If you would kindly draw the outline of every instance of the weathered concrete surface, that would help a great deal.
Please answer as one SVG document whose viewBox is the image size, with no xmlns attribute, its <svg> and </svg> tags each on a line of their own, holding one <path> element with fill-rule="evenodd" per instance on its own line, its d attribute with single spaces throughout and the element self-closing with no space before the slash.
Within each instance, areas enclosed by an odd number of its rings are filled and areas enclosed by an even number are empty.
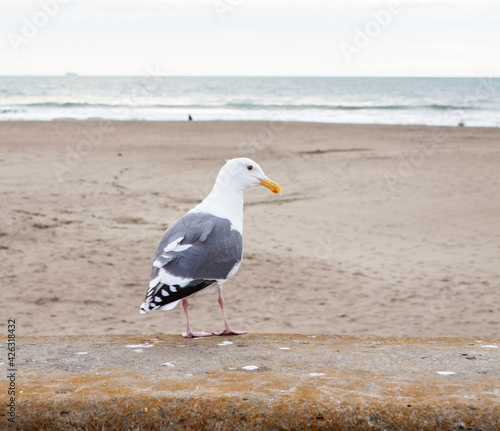
<svg viewBox="0 0 500 431">
<path fill-rule="evenodd" d="M 193 340 L 170 335 L 124 336 L 17 337 L 17 430 L 37 429 L 103 429 L 138 430 L 161 429 L 390 429 L 500 430 L 500 355 L 499 340 L 446 338 L 432 339 L 255 334 L 235 337 L 215 337 Z M 6 337 L 2 337 L 0 387 L 7 387 Z M 7 391 L 1 390 L 0 429 L 7 428 Z M 443 375 L 437 371 L 449 371 L 457 374 Z M 258 366 L 248 371 L 244 366 Z"/>
</svg>

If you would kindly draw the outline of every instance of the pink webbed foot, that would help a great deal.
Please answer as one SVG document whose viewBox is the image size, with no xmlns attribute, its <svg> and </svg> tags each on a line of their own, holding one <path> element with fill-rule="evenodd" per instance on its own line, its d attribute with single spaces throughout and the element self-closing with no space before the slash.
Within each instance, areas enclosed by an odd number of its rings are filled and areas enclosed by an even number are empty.
<svg viewBox="0 0 500 431">
<path fill-rule="evenodd" d="M 215 332 L 212 334 L 217 336 L 224 335 L 238 335 L 247 334 L 247 331 L 238 331 L 234 330 L 229 327 L 228 327 L 221 331 Z"/>
</svg>

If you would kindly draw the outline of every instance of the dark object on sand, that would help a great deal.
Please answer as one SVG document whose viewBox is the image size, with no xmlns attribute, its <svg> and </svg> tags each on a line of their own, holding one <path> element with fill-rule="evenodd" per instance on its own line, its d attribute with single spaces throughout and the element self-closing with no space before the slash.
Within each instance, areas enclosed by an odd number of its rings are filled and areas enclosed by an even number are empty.
<svg viewBox="0 0 500 431">
<path fill-rule="evenodd" d="M 191 115 L 188 115 L 188 121 L 193 121 L 193 119 Z"/>
</svg>

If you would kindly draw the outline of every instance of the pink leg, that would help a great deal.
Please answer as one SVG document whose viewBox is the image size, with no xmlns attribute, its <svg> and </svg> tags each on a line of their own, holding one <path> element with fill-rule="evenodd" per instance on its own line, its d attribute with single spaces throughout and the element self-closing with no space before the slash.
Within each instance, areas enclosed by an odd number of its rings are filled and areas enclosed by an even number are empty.
<svg viewBox="0 0 500 431">
<path fill-rule="evenodd" d="M 214 334 L 212 335 L 238 335 L 245 334 L 248 332 L 246 331 L 238 331 L 231 329 L 228 323 L 224 308 L 224 300 L 222 292 L 222 285 L 223 284 L 219 285 L 219 297 L 218 301 L 222 311 L 223 319 L 224 317 L 225 328 L 224 330 L 212 333 Z"/>
<path fill-rule="evenodd" d="M 205 331 L 196 332 L 192 332 L 190 327 L 188 315 L 188 301 L 185 299 L 183 299 L 182 302 L 183 307 L 186 318 L 187 326 L 187 332 L 183 332 L 182 335 L 183 337 L 188 338 L 202 337 L 211 336 L 215 334 L 204 332 Z"/>
</svg>

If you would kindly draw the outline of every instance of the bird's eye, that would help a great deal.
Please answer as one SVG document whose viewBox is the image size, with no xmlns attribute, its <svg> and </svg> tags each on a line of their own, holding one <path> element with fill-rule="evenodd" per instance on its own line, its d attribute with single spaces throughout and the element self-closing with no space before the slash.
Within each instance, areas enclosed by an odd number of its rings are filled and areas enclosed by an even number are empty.
<svg viewBox="0 0 500 431">
<path fill-rule="evenodd" d="M 247 168 L 247 170 L 251 171 L 252 169 L 253 171 L 253 166 L 252 165 L 248 165 Z"/>
</svg>

